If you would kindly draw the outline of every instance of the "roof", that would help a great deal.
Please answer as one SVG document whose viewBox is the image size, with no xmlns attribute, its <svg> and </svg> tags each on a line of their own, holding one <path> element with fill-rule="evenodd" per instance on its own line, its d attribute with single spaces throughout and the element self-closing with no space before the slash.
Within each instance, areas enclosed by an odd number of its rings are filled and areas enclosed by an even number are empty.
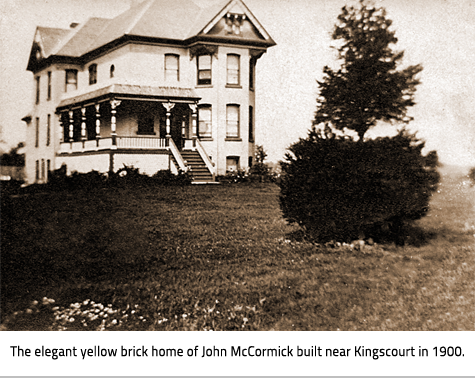
<svg viewBox="0 0 475 383">
<path fill-rule="evenodd" d="M 56 46 L 70 33 L 70 30 L 57 28 L 37 27 L 37 35 L 35 38 L 42 48 L 43 53 L 46 57 L 50 55 L 53 51 Z"/>
<path fill-rule="evenodd" d="M 65 29 L 38 27 L 34 41 L 42 47 L 42 59 L 54 56 L 73 58 L 78 58 L 102 48 L 123 38 L 146 39 L 160 39 L 177 43 L 186 43 L 192 41 L 189 39 L 209 38 L 209 32 L 227 12 L 239 9 L 246 14 L 261 35 L 253 40 L 245 37 L 228 37 L 227 40 L 238 43 L 245 42 L 249 44 L 253 42 L 268 47 L 276 44 L 241 0 L 217 0 L 211 5 L 204 6 L 196 0 L 144 0 L 113 19 L 91 18 L 83 24 L 71 29 Z M 33 47 L 28 66 L 28 70 L 32 70 L 36 65 Z M 216 35 L 211 37 L 218 38 Z"/>
<path fill-rule="evenodd" d="M 69 56 L 78 57 L 88 52 L 88 48 L 96 41 L 98 35 L 110 24 L 111 20 L 102 18 L 91 18 L 85 23 L 75 28 L 70 35 L 70 39 L 65 39 L 54 54 L 64 56 Z"/>
<path fill-rule="evenodd" d="M 115 98 L 119 99 L 127 97 L 130 98 L 145 98 L 157 101 L 171 101 L 178 100 L 182 101 L 186 100 L 190 101 L 197 101 L 200 99 L 193 89 L 188 88 L 168 87 L 158 87 L 118 84 L 114 84 L 109 86 L 90 92 L 69 98 L 61 101 L 57 109 L 59 110 L 71 107 L 77 104 L 81 104 L 87 101 Z"/>
</svg>

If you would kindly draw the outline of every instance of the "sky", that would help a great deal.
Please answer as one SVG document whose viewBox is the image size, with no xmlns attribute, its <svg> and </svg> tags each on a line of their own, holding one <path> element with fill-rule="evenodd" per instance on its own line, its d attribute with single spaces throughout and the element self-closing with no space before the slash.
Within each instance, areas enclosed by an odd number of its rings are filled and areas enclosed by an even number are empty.
<svg viewBox="0 0 475 383">
<path fill-rule="evenodd" d="M 374 0 L 375 5 L 385 7 L 399 41 L 394 49 L 406 51 L 402 67 L 421 63 L 424 69 L 420 75 L 421 82 L 416 93 L 416 105 L 407 113 L 415 119 L 409 125 L 409 129 L 426 142 L 426 150 L 437 150 L 442 163 L 475 167 L 475 0 Z M 315 112 L 318 89 L 316 80 L 321 79 L 323 66 L 335 64 L 336 52 L 331 49 L 332 41 L 330 36 L 338 15 L 345 4 L 354 4 L 354 0 L 243 0 L 277 43 L 258 61 L 256 85 L 256 143 L 264 146 L 270 161 L 276 162 L 282 159 L 287 148 L 308 132 Z M 31 111 L 34 87 L 33 76 L 26 68 L 36 26 L 68 28 L 71 22 L 82 22 L 91 17 L 113 17 L 128 9 L 132 2 L 140 0 L 0 0 L 0 117 L 2 150 L 25 140 L 25 124 L 20 120 Z M 400 126 L 391 126 L 379 125 L 369 133 L 373 136 L 394 134 Z M 207 3 L 214 0 L 196 0 Z"/>
</svg>

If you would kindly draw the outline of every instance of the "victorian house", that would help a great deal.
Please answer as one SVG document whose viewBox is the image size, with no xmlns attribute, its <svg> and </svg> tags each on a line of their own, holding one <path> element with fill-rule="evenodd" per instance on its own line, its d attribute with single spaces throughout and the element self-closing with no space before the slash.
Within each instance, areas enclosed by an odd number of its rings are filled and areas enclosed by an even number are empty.
<svg viewBox="0 0 475 383">
<path fill-rule="evenodd" d="M 92 18 L 83 24 L 72 23 L 70 29 L 37 27 L 27 69 L 34 74 L 35 89 L 32 112 L 23 119 L 27 122 L 26 174 L 29 183 L 47 182 L 48 171 L 66 165 L 67 171 L 84 173 L 94 170 L 104 173 L 118 170 L 125 165 L 137 167 L 143 173 L 151 175 L 163 169 L 190 171 L 196 182 L 212 181 L 215 175 L 251 165 L 254 153 L 255 126 L 254 121 L 256 62 L 275 43 L 244 3 L 240 0 L 227 0 L 205 7 L 192 0 L 145 0 L 113 19 Z"/>
</svg>

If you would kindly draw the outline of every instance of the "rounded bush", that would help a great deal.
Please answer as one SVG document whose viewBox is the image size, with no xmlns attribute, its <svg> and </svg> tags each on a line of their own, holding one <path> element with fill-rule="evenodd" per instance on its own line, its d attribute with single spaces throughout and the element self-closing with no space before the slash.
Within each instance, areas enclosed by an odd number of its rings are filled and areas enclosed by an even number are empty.
<svg viewBox="0 0 475 383">
<path fill-rule="evenodd" d="M 284 217 L 290 223 L 297 223 L 318 241 L 349 241 L 359 238 L 378 238 L 388 236 L 397 241 L 404 224 L 418 219 L 427 214 L 431 195 L 438 189 L 439 175 L 437 171 L 438 161 L 436 152 L 431 152 L 424 156 L 421 152 L 425 144 L 404 130 L 394 137 L 384 137 L 363 141 L 355 141 L 348 137 L 340 137 L 313 130 L 306 139 L 302 139 L 291 146 L 285 160 L 281 164 L 282 170 L 280 202 Z"/>
</svg>

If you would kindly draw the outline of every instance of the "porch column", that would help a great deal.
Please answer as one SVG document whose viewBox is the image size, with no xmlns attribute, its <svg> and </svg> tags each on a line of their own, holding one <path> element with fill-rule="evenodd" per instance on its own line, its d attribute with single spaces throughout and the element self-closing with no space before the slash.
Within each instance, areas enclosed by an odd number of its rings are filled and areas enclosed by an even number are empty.
<svg viewBox="0 0 475 383">
<path fill-rule="evenodd" d="M 195 139 L 197 138 L 197 104 L 189 104 L 189 106 L 192 111 L 192 138 Z"/>
<path fill-rule="evenodd" d="M 114 99 L 110 101 L 111 107 L 111 126 L 112 146 L 116 146 L 117 139 L 116 126 L 116 108 L 122 103 L 120 102 L 122 101 Z"/>
<path fill-rule="evenodd" d="M 72 142 L 74 137 L 74 112 L 71 110 L 69 110 L 69 141 Z"/>
<path fill-rule="evenodd" d="M 171 138 L 170 129 L 170 122 L 171 110 L 174 108 L 175 104 L 170 102 L 166 102 L 168 103 L 162 103 L 162 104 L 165 108 L 167 110 L 166 117 L 166 138 Z"/>
<path fill-rule="evenodd" d="M 96 139 L 97 139 L 101 138 L 100 131 L 100 104 L 95 104 L 96 114 Z"/>
<path fill-rule="evenodd" d="M 86 134 L 86 109 L 87 108 L 83 107 L 81 109 L 81 120 L 82 118 L 81 127 L 81 139 L 83 142 L 87 139 Z"/>
</svg>

